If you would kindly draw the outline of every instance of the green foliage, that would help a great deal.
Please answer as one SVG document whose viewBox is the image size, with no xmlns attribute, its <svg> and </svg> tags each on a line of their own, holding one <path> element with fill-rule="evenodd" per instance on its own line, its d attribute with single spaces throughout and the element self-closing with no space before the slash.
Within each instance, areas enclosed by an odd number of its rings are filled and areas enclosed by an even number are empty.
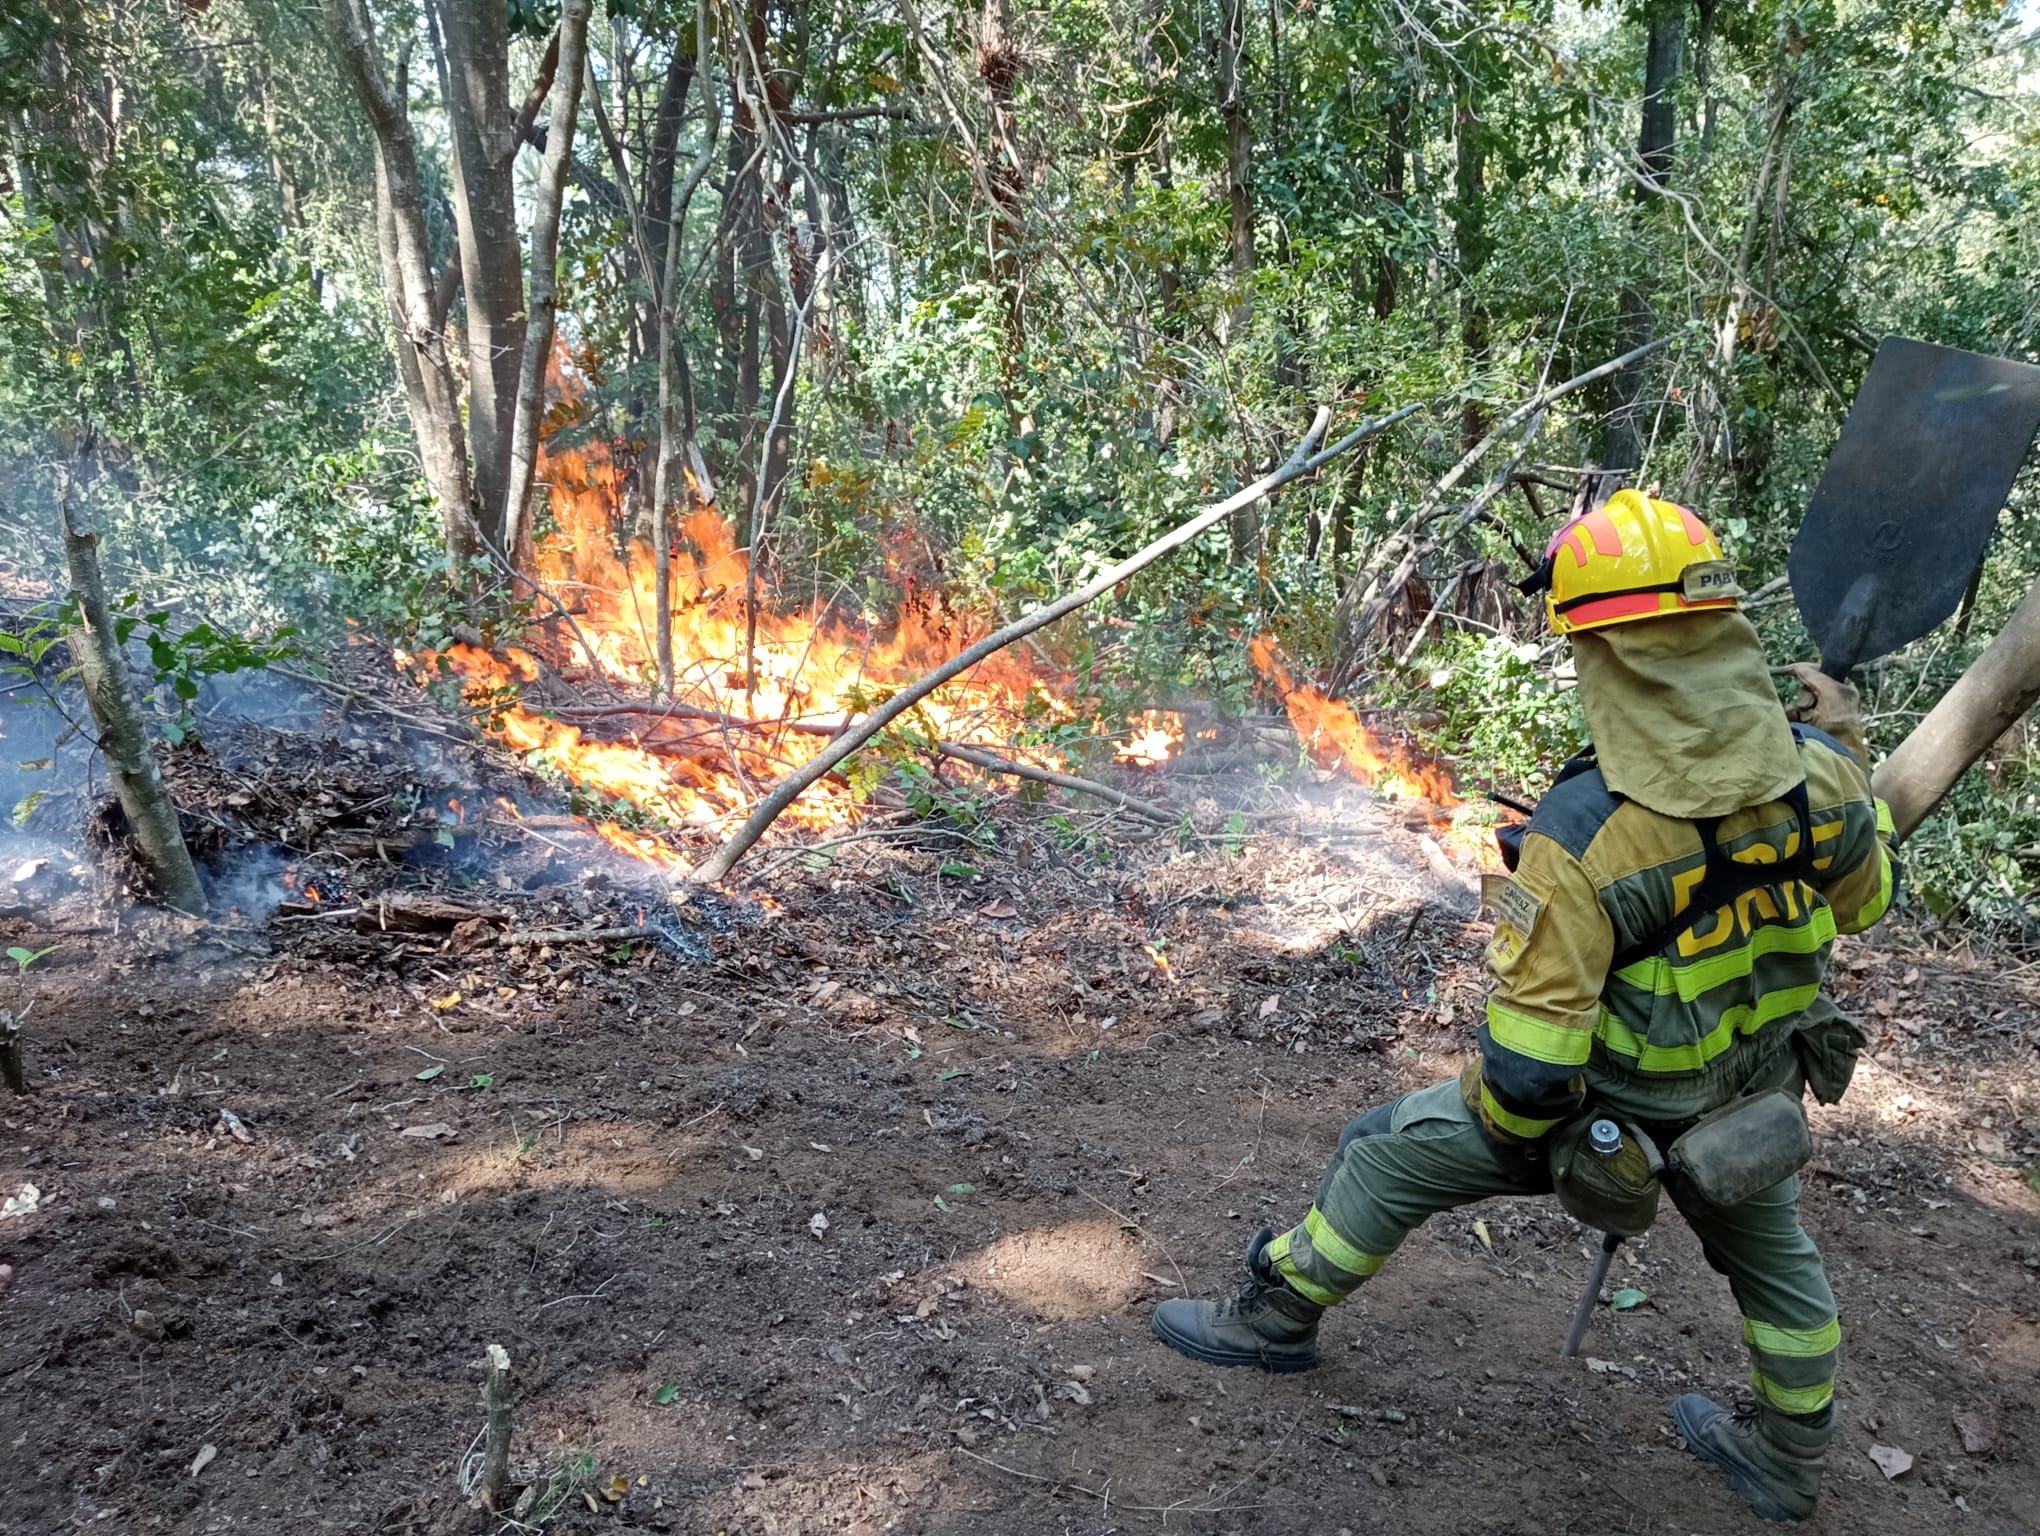
<svg viewBox="0 0 2040 1536">
<path fill-rule="evenodd" d="M 1560 764 L 1586 744 L 1587 735 L 1575 692 L 1555 682 L 1545 648 L 1534 641 L 1515 641 L 1494 635 L 1455 633 L 1428 653 L 1433 669 L 1420 683 L 1405 684 L 1407 703 L 1428 710 L 1428 732 L 1443 751 L 1471 762 L 1498 787 L 1532 797 L 1541 793 Z"/>
<path fill-rule="evenodd" d="M 142 675 L 171 700 L 169 712 L 159 725 L 172 745 L 180 744 L 196 731 L 192 708 L 207 678 L 260 668 L 300 656 L 294 627 L 284 626 L 260 641 L 203 622 L 181 624 L 169 610 L 145 610 L 140 593 L 128 592 L 110 602 L 116 643 L 126 649 L 138 641 L 150 660 Z M 46 679 L 39 666 L 52 649 L 83 622 L 75 597 L 62 602 L 38 604 L 24 611 L 13 630 L 0 630 L 0 656 L 16 658 L 0 667 L 0 676 L 15 675 L 42 690 L 46 702 L 63 707 L 58 690 L 76 674 L 74 665 Z M 34 811 L 31 804 L 26 812 L 16 807 L 17 825 Z"/>
<path fill-rule="evenodd" d="M 38 962 L 57 951 L 62 946 L 54 945 L 38 951 L 19 946 L 10 946 L 6 951 L 7 956 L 17 964 L 19 973 L 25 973 Z"/>
</svg>

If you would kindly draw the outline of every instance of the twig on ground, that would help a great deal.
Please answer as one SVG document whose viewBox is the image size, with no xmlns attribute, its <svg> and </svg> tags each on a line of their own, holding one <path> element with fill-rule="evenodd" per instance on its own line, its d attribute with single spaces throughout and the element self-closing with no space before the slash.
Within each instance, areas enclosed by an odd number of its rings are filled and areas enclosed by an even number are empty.
<svg viewBox="0 0 2040 1536">
<path fill-rule="evenodd" d="M 476 739 L 456 735 L 438 725 L 425 721 L 374 698 L 362 689 L 339 683 L 272 662 L 268 669 L 297 682 L 323 690 L 339 697 L 347 703 L 360 705 L 399 721 L 409 729 L 463 746 L 477 745 Z"/>
<path fill-rule="evenodd" d="M 1141 1224 L 1087 1191 L 1080 1186 L 1076 1186 L 1078 1193 L 1113 1216 L 1145 1240 L 1153 1242 L 1169 1261 L 1177 1276 L 1179 1284 L 1187 1294 L 1189 1289 L 1181 1268 L 1166 1245 L 1144 1228 Z"/>
<path fill-rule="evenodd" d="M 662 937 L 659 930 L 647 925 L 610 927 L 569 930 L 559 929 L 537 929 L 485 937 L 476 948 L 593 942 L 602 943 L 658 939 Z"/>
<path fill-rule="evenodd" d="M 1261 1091 L 1256 1133 L 1253 1145 L 1249 1152 L 1241 1157 L 1232 1170 L 1213 1187 L 1214 1191 L 1230 1183 L 1257 1160 L 1264 1136 L 1266 1112 L 1269 1100 L 1269 1088 L 1264 1076 L 1264 1085 Z"/>
<path fill-rule="evenodd" d="M 1128 1503 L 1114 1500 L 1108 1490 L 1096 1489 L 1061 1478 L 1053 1478 L 1015 1468 L 960 1446 L 952 1446 L 957 1453 L 1007 1475 L 1055 1489 L 1064 1489 L 1103 1501 L 1109 1506 L 1115 1504 L 1120 1510 L 1165 1515 L 1174 1514 L 1233 1513 L 1263 1507 L 1257 1504 L 1243 1505 L 1192 1503 L 1187 1500 L 1166 1506 Z"/>
</svg>

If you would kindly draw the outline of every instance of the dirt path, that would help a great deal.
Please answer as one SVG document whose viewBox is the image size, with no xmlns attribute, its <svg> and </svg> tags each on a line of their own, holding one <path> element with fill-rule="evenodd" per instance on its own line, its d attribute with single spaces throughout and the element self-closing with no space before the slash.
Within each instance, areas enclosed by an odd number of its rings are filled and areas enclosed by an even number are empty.
<svg viewBox="0 0 2040 1536">
<path fill-rule="evenodd" d="M 1027 859 L 971 853 L 977 879 L 942 873 L 954 856 L 864 846 L 820 874 L 783 872 L 763 920 L 725 936 L 710 961 L 582 948 L 453 954 L 309 921 L 220 948 L 179 936 L 72 941 L 8 989 L 32 1007 L 34 1098 L 0 1101 L 0 1194 L 38 1186 L 39 1209 L 0 1222 L 0 1532 L 403 1532 L 457 1529 L 484 1344 L 505 1345 L 519 1380 L 517 1459 L 540 1478 L 550 1530 L 714 1532 L 1724 1532 L 1757 1528 L 1670 1436 L 1663 1409 L 1678 1390 L 1734 1391 L 1745 1369 L 1732 1302 L 1674 1215 L 1617 1264 L 1644 1303 L 1597 1313 L 1585 1363 L 1557 1358 L 1591 1239 L 1549 1202 L 1495 1203 L 1435 1221 L 1328 1327 L 1324 1368 L 1281 1380 L 1195 1368 L 1150 1340 L 1146 1315 L 1160 1296 L 1229 1286 L 1252 1228 L 1300 1213 L 1343 1118 L 1385 1095 L 1447 1075 L 1470 1046 L 1481 932 L 1465 897 L 1431 881 L 1410 829 L 1343 806 L 1361 836 L 1082 867 L 1034 830 Z M 1819 1114 L 1807 1220 L 1829 1255 L 1846 1329 L 1841 1432 L 1818 1530 L 1995 1533 L 2040 1529 L 2040 1201 L 2021 1176 L 2040 1156 L 2032 990 L 1971 963 L 1904 958 L 1905 934 L 1850 950 L 1840 989 L 1885 1035 L 1848 1105 Z M 1908 1450 L 1913 1470 L 1889 1482 L 1866 1453 L 1874 1443 Z"/>
</svg>

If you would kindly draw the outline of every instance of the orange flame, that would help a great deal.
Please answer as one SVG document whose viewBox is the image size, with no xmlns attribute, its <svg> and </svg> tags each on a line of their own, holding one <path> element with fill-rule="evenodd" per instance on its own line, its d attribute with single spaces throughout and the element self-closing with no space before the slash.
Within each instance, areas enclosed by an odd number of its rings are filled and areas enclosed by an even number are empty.
<svg viewBox="0 0 2040 1536">
<path fill-rule="evenodd" d="M 1131 735 L 1114 753 L 1118 761 L 1144 767 L 1159 766 L 1170 758 L 1184 738 L 1182 716 L 1172 711 L 1147 710 L 1130 720 Z"/>
<path fill-rule="evenodd" d="M 1426 799 L 1441 808 L 1461 804 L 1450 774 L 1441 765 L 1417 757 L 1401 744 L 1388 742 L 1369 731 L 1350 707 L 1308 684 L 1295 683 L 1272 638 L 1263 634 L 1250 642 L 1250 653 L 1255 665 L 1281 695 L 1292 725 L 1315 761 L 1328 770 L 1344 772 L 1358 782 L 1400 797 Z"/>
<path fill-rule="evenodd" d="M 497 738 L 586 790 L 673 826 L 710 830 L 746 813 L 764 789 L 822 749 L 828 735 L 795 726 L 849 718 L 980 638 L 985 627 L 917 580 L 886 630 L 875 634 L 812 605 L 804 611 L 747 610 L 748 551 L 739 547 L 735 531 L 683 468 L 688 504 L 677 518 L 666 601 L 671 613 L 674 700 L 694 713 L 660 718 L 650 709 L 626 741 L 590 740 L 583 727 L 551 717 L 523 703 L 522 688 L 544 676 L 541 654 L 569 675 L 584 671 L 640 689 L 656 681 L 656 617 L 660 604 L 654 551 L 638 530 L 621 526 L 628 471 L 601 437 L 571 447 L 541 444 L 536 475 L 550 486 L 550 523 L 534 546 L 534 575 L 551 599 L 535 608 L 532 649 L 506 648 L 502 657 L 463 643 L 415 658 L 429 668 L 446 663 Z M 1006 650 L 922 702 L 908 719 L 929 736 L 1011 750 L 1007 743 L 1024 718 L 1073 713 L 1021 652 Z M 797 825 L 832 826 L 852 814 L 856 799 L 847 784 L 824 779 L 787 813 Z M 665 866 L 682 862 L 649 835 L 603 826 L 602 835 L 627 853 Z M 582 385 L 561 354 L 555 357 L 553 423 L 575 418 Z"/>
</svg>

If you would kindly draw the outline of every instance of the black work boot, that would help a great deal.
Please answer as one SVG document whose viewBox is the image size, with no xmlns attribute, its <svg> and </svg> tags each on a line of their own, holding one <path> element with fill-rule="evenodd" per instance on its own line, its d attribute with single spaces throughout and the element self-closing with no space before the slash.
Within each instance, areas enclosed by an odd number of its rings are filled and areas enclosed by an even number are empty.
<svg viewBox="0 0 2040 1536">
<path fill-rule="evenodd" d="M 1814 1416 L 1796 1419 L 1760 1403 L 1732 1414 L 1702 1394 L 1680 1396 L 1671 1407 L 1675 1427 L 1694 1455 L 1725 1470 L 1734 1489 L 1762 1519 L 1798 1522 L 1814 1511 L 1833 1427 L 1832 1407 Z"/>
<path fill-rule="evenodd" d="M 1254 1236 L 1247 1258 L 1249 1277 L 1233 1297 L 1218 1302 L 1173 1298 L 1160 1303 L 1153 1315 L 1153 1333 L 1165 1343 L 1196 1360 L 1219 1366 L 1255 1366 L 1275 1374 L 1309 1370 L 1317 1364 L 1316 1332 L 1325 1308 L 1298 1293 L 1274 1270 L 1264 1254 L 1275 1233 L 1265 1226 Z"/>
</svg>

